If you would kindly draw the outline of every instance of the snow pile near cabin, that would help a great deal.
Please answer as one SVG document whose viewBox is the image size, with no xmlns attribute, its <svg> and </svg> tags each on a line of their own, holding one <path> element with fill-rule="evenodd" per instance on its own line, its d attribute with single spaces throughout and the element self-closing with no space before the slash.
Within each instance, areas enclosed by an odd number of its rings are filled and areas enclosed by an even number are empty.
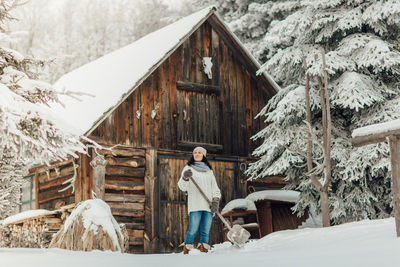
<svg viewBox="0 0 400 267">
<path fill-rule="evenodd" d="M 126 246 L 126 235 L 122 230 L 112 215 L 110 208 L 105 202 L 99 199 L 92 199 L 80 203 L 72 212 L 65 222 L 63 226 L 53 239 L 49 247 L 52 248 L 60 248 L 72 250 L 90 251 L 95 250 L 108 250 L 121 252 L 125 252 Z"/>
</svg>

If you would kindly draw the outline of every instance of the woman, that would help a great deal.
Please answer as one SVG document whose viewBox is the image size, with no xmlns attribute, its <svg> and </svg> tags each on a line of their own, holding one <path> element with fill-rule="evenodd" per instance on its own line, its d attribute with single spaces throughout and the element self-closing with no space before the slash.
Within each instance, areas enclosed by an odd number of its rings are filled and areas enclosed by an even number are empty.
<svg viewBox="0 0 400 267">
<path fill-rule="evenodd" d="M 202 147 L 196 147 L 191 158 L 183 169 L 181 177 L 178 182 L 179 189 L 188 193 L 188 202 L 189 224 L 184 244 L 184 254 L 188 254 L 189 250 L 193 248 L 194 239 L 200 226 L 200 237 L 198 249 L 202 252 L 207 252 L 210 248 L 209 243 L 209 233 L 211 226 L 213 215 L 218 209 L 221 194 L 211 167 L 206 158 L 206 150 Z M 212 199 L 212 203 L 211 207 L 201 194 L 195 185 L 190 180 L 191 176 L 209 199 Z"/>
</svg>

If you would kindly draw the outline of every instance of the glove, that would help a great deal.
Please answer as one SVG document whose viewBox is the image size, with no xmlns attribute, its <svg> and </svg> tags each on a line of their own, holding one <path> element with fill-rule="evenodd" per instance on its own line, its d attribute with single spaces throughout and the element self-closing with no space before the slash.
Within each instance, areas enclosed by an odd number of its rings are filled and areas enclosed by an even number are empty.
<svg viewBox="0 0 400 267">
<path fill-rule="evenodd" d="M 193 174 L 191 170 L 190 169 L 186 170 L 183 174 L 183 179 L 186 181 L 190 180 L 189 179 Z"/>
<path fill-rule="evenodd" d="M 212 200 L 211 207 L 211 211 L 212 213 L 216 213 L 218 211 L 220 199 L 216 197 L 215 196 Z"/>
</svg>

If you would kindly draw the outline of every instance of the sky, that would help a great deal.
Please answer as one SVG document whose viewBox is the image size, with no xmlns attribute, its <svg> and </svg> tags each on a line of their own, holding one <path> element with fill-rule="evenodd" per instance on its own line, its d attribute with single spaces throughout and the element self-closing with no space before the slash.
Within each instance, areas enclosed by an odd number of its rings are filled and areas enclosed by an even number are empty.
<svg viewBox="0 0 400 267">
<path fill-rule="evenodd" d="M 181 253 L 137 255 L 95 251 L 91 252 L 76 252 L 57 249 L 0 249 L 0 266 L 27 267 L 77 267 L 81 266 L 90 267 L 108 267 L 112 266 L 125 267 L 133 267 L 137 266 L 144 267 L 181 267 L 201 267 L 224 266 L 233 267 L 238 266 L 256 267 L 261 266 L 276 267 L 308 267 L 312 266 L 327 267 L 339 267 L 397 266 L 400 259 L 400 239 L 396 237 L 394 218 L 376 220 L 367 220 L 323 228 L 309 228 L 293 230 L 278 231 L 266 236 L 262 239 L 249 241 L 243 248 L 234 247 L 228 242 L 214 245 L 211 251 L 205 255 L 196 250 L 187 255 Z"/>
</svg>

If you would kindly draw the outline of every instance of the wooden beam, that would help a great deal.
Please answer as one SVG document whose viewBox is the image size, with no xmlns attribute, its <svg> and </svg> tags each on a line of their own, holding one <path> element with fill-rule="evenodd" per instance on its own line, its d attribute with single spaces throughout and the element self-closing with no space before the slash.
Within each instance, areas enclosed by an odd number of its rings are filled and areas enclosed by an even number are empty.
<svg viewBox="0 0 400 267">
<path fill-rule="evenodd" d="M 191 148 L 193 149 L 194 147 L 201 146 L 207 149 L 207 150 L 214 151 L 219 151 L 223 149 L 223 146 L 218 144 L 214 144 L 195 142 L 183 141 L 179 141 L 177 145 L 186 148 Z"/>
<path fill-rule="evenodd" d="M 39 209 L 40 208 L 39 205 L 39 187 L 38 174 L 38 170 L 36 170 L 35 173 L 35 179 L 34 177 L 35 181 L 35 209 Z"/>
<path fill-rule="evenodd" d="M 140 183 L 133 181 L 122 181 L 106 180 L 105 183 L 105 189 L 116 190 L 144 190 L 144 183 Z"/>
<path fill-rule="evenodd" d="M 400 237 L 400 187 L 399 189 L 400 183 L 400 154 L 399 156 L 400 150 L 400 143 L 397 136 L 392 135 L 388 137 L 390 146 L 391 164 L 392 181 L 393 201 L 393 205 L 395 216 L 395 221 L 397 237 Z"/>
<path fill-rule="evenodd" d="M 144 167 L 145 165 L 145 158 L 141 157 L 135 158 L 122 158 L 110 157 L 105 158 L 107 159 L 108 165 L 113 166 L 117 166 L 136 167 Z"/>
<path fill-rule="evenodd" d="M 376 134 L 372 134 L 361 136 L 357 136 L 352 138 L 352 145 L 355 147 L 360 147 L 365 145 L 378 143 L 381 142 L 387 141 L 386 138 L 388 136 L 400 136 L 400 129 L 396 129 L 398 130 L 394 130 L 380 133 Z"/>
<path fill-rule="evenodd" d="M 145 168 L 136 168 L 120 166 L 106 166 L 106 175 L 109 176 L 120 176 L 139 177 L 144 177 L 145 175 Z"/>
<path fill-rule="evenodd" d="M 123 194 L 109 193 L 105 193 L 105 199 L 103 199 L 107 202 L 133 202 L 144 203 L 145 201 L 145 196 L 143 195 L 139 195 L 133 194 L 135 195 L 129 194 Z"/>
<path fill-rule="evenodd" d="M 157 236 L 156 229 L 156 220 L 158 219 L 156 216 L 156 193 L 155 188 L 157 161 L 157 155 L 155 149 L 146 149 L 146 173 L 144 181 L 145 183 L 145 229 L 144 233 L 148 238 L 144 240 L 144 253 L 155 253 L 157 249 L 157 242 L 153 242 L 154 237 Z"/>
<path fill-rule="evenodd" d="M 219 86 L 215 86 L 211 85 L 197 83 L 191 82 L 177 81 L 176 84 L 178 90 L 184 90 L 189 91 L 202 93 L 207 94 L 215 94 L 219 96 L 220 95 L 222 90 L 221 89 Z"/>
</svg>

